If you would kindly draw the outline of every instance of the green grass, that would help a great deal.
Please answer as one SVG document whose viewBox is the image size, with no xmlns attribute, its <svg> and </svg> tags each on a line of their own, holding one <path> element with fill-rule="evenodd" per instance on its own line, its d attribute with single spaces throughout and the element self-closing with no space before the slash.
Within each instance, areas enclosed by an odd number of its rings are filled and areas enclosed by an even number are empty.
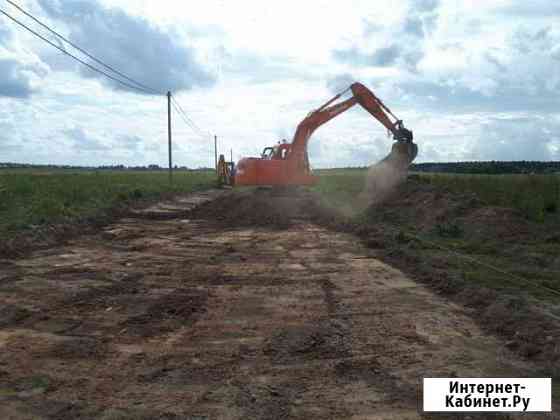
<svg viewBox="0 0 560 420">
<path fill-rule="evenodd" d="M 365 185 L 366 170 L 362 169 L 330 169 L 316 171 L 319 176 L 319 182 L 312 189 L 320 194 L 328 204 L 338 207 L 346 205 L 353 205 L 357 203 L 357 199 L 364 189 Z"/>
<path fill-rule="evenodd" d="M 70 221 L 78 218 L 96 216 L 125 203 L 141 199 L 155 199 L 166 193 L 178 193 L 207 188 L 215 184 L 215 175 L 211 172 L 175 172 L 173 185 L 169 184 L 168 174 L 163 172 L 94 171 L 66 171 L 17 170 L 13 171 L 0 171 L 0 239 L 31 227 L 44 224 Z"/>
<path fill-rule="evenodd" d="M 421 178 L 435 185 L 441 186 L 458 193 L 473 192 L 481 199 L 488 204 L 498 206 L 514 208 L 522 212 L 525 217 L 531 220 L 541 222 L 550 217 L 560 215 L 560 175 L 468 175 L 446 174 L 431 174 L 421 173 Z"/>
<path fill-rule="evenodd" d="M 560 218 L 560 174 L 540 175 L 472 175 L 433 173 L 415 173 L 424 181 L 447 189 L 456 193 L 474 193 L 488 205 L 507 207 L 519 210 L 529 220 L 540 222 L 550 218 Z M 363 189 L 365 181 L 366 169 L 334 169 L 332 170 L 319 170 L 320 180 L 318 184 L 314 189 L 324 195 L 326 199 L 336 204 L 353 202 Z"/>
</svg>

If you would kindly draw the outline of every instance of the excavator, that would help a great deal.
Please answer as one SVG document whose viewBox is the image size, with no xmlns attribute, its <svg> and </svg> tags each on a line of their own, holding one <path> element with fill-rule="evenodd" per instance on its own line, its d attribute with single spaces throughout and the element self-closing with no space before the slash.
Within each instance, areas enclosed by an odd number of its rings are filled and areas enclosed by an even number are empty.
<svg viewBox="0 0 560 420">
<path fill-rule="evenodd" d="M 384 103 L 369 89 L 361 83 L 355 82 L 348 88 L 335 96 L 317 109 L 311 112 L 298 124 L 292 143 L 285 141 L 274 146 L 265 148 L 260 158 L 250 157 L 242 158 L 234 168 L 221 157 L 218 167 L 218 173 L 223 182 L 229 184 L 237 186 L 255 186 L 259 185 L 274 186 L 298 186 L 313 185 L 318 181 L 318 177 L 313 174 L 308 160 L 307 145 L 310 137 L 317 128 L 354 106 L 359 104 L 383 125 L 392 136 L 395 141 L 390 154 L 384 159 L 396 165 L 409 165 L 415 158 L 419 149 L 413 141 L 413 133 L 403 126 L 403 121 L 398 119 Z M 349 90 L 352 94 L 350 98 L 335 104 L 338 99 L 345 95 Z"/>
</svg>

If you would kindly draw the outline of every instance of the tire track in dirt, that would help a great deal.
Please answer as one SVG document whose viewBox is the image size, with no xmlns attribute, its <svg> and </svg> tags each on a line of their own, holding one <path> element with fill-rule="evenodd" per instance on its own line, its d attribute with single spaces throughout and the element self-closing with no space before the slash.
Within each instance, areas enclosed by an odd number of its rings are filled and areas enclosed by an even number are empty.
<svg viewBox="0 0 560 420">
<path fill-rule="evenodd" d="M 0 418 L 45 419 L 86 418 L 109 419 L 198 418 L 323 419 L 327 418 L 378 419 L 417 419 L 417 382 L 424 376 L 530 376 L 532 366 L 513 357 L 498 339 L 484 334 L 462 307 L 451 303 L 413 282 L 399 271 L 374 259 L 355 237 L 319 227 L 302 217 L 305 200 L 291 204 L 298 208 L 296 221 L 277 210 L 283 228 L 269 228 L 266 224 L 234 223 L 229 219 L 216 221 L 203 203 L 194 214 L 188 209 L 214 197 L 230 206 L 232 196 L 221 197 L 222 192 L 213 192 L 150 208 L 143 214 L 132 214 L 94 235 L 84 236 L 59 247 L 37 252 L 0 269 L 0 278 L 12 279 L 0 284 L 0 309 Z"/>
</svg>

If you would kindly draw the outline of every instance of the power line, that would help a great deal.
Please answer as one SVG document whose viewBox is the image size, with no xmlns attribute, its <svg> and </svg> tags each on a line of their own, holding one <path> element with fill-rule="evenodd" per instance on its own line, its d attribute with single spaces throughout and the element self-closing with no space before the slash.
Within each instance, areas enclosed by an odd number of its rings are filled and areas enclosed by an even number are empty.
<svg viewBox="0 0 560 420">
<path fill-rule="evenodd" d="M 192 125 L 196 131 L 201 132 L 203 131 L 196 125 L 192 119 L 188 117 L 188 116 L 176 99 L 172 96 L 172 99 L 175 104 L 179 109 L 178 113 L 179 112 L 183 115 L 185 119 L 189 121 L 190 125 Z"/>
<path fill-rule="evenodd" d="M 175 103 L 176 102 L 172 102 L 173 107 L 182 118 L 185 123 L 192 131 L 203 139 L 207 139 L 203 132 L 199 130 L 196 126 L 193 125 L 186 115 L 182 113 Z"/>
<path fill-rule="evenodd" d="M 188 126 L 198 135 L 203 139 L 207 139 L 208 135 L 208 134 L 203 132 L 194 122 L 191 118 L 188 117 L 188 116 L 179 103 L 175 99 L 172 95 L 172 104 L 175 109 L 183 119 Z"/>
<path fill-rule="evenodd" d="M 143 92 L 142 93 L 163 95 L 162 93 L 133 79 L 109 65 L 98 59 L 63 36 L 10 0 L 5 0 L 10 4 L 44 28 L 95 62 L 101 65 L 107 69 L 127 80 L 132 83 L 126 82 L 92 65 L 70 53 L 64 48 L 63 44 L 58 45 L 37 32 L 2 9 L 0 11 L 3 15 L 64 54 L 70 57 L 91 70 L 100 74 L 118 83 L 131 89 Z M 184 121 L 191 129 L 192 131 L 203 139 L 207 138 L 209 134 L 203 132 L 191 118 L 187 114 L 177 100 L 171 95 L 172 104 L 174 108 Z"/>
<path fill-rule="evenodd" d="M 64 41 L 97 63 L 100 64 L 109 70 L 117 74 L 127 80 L 139 86 L 140 88 L 151 91 L 156 94 L 162 94 L 162 93 L 139 82 L 131 78 L 107 64 L 106 64 L 72 42 L 65 37 L 42 22 L 34 16 L 12 1 L 10 0 L 5 0 L 10 4 L 27 16 L 56 36 Z"/>
<path fill-rule="evenodd" d="M 187 125 L 194 131 L 198 134 L 194 125 L 192 125 L 191 121 L 181 112 L 176 103 L 173 99 L 172 101 L 172 105 L 175 110 L 181 117 L 185 123 Z"/>
<path fill-rule="evenodd" d="M 0 8 L 0 13 L 1 13 L 17 24 L 24 28 L 33 34 L 61 52 L 69 56 L 83 65 L 94 71 L 103 75 L 110 79 L 127 87 L 133 89 L 140 91 L 144 93 L 151 94 L 152 92 L 138 86 L 133 85 L 123 81 L 99 69 L 75 56 L 38 33 L 6 12 Z"/>
</svg>

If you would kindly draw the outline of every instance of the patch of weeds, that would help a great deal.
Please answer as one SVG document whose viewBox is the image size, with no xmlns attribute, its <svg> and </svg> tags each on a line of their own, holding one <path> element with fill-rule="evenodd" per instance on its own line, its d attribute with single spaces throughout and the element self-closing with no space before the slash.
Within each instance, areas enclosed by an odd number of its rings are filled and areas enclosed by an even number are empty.
<svg viewBox="0 0 560 420">
<path fill-rule="evenodd" d="M 555 377 L 557 378 L 552 378 L 552 399 L 553 401 L 557 401 L 560 400 L 560 377 Z"/>
<path fill-rule="evenodd" d="M 440 237 L 457 238 L 463 236 L 463 229 L 457 223 L 453 222 L 447 222 L 436 225 L 436 231 Z"/>
<path fill-rule="evenodd" d="M 118 192 L 116 196 L 116 200 L 120 202 L 125 202 L 129 200 L 129 194 L 125 192 Z"/>
<path fill-rule="evenodd" d="M 560 233 L 555 233 L 550 235 L 545 238 L 545 242 L 550 243 L 556 244 L 560 244 Z"/>
<path fill-rule="evenodd" d="M 16 380 L 13 384 L 13 390 L 18 393 L 34 391 L 41 390 L 46 391 L 51 385 L 52 380 L 48 377 L 43 375 L 35 375 L 33 376 L 27 377 Z"/>
<path fill-rule="evenodd" d="M 555 202 L 548 202 L 545 204 L 544 211 L 547 213 L 556 213 L 558 210 L 558 204 Z"/>
<path fill-rule="evenodd" d="M 144 193 L 139 189 L 137 188 L 132 191 L 131 195 L 133 199 L 139 199 L 143 197 L 144 195 Z"/>
<path fill-rule="evenodd" d="M 463 242 L 462 244 L 458 244 L 457 248 L 462 252 L 469 254 L 498 255 L 500 248 L 499 244 L 489 241 L 485 242 L 475 241 L 471 241 L 469 242 Z"/>
<path fill-rule="evenodd" d="M 490 272 L 482 267 L 471 267 L 462 271 L 462 278 L 466 283 L 474 285 L 487 287 L 496 290 L 503 290 L 512 286 L 512 283 L 505 280 L 502 274 Z M 522 287 L 522 285 L 516 286 L 516 290 Z"/>
<path fill-rule="evenodd" d="M 397 242 L 406 243 L 410 241 L 411 240 L 410 236 L 406 234 L 407 233 L 402 230 L 400 230 L 395 237 L 395 238 Z"/>
</svg>

